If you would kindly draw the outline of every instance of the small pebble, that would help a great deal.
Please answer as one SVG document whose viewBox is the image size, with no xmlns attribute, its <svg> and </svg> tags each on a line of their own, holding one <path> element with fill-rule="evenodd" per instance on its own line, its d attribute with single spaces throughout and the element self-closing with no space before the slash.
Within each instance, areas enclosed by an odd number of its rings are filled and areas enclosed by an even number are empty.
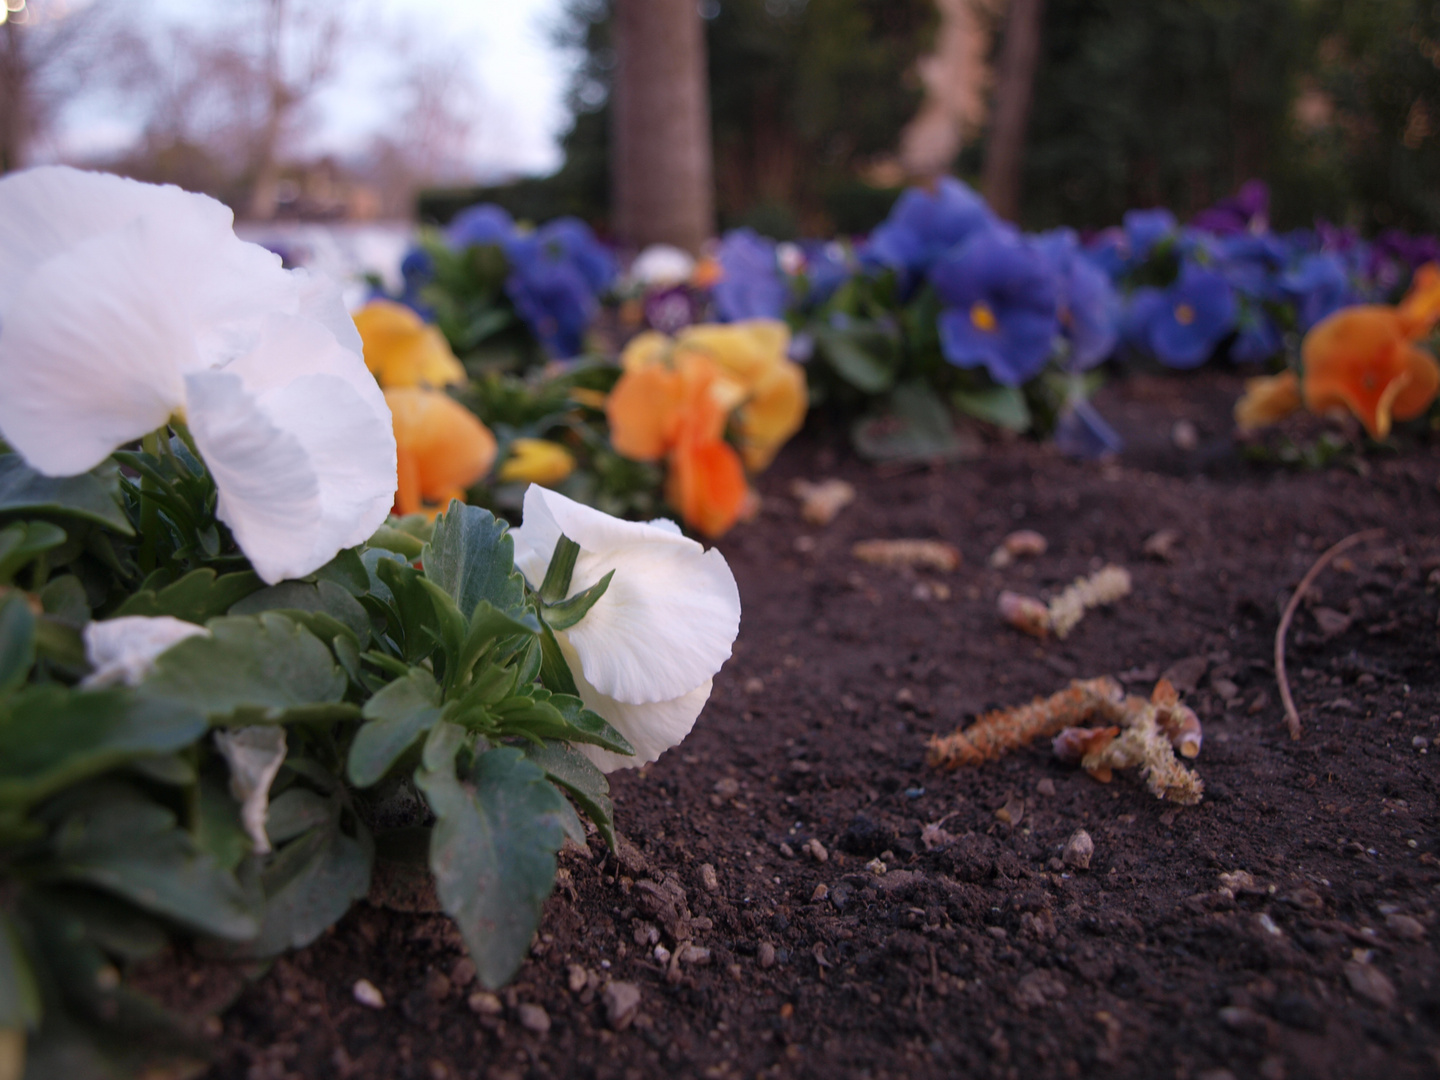
<svg viewBox="0 0 1440 1080">
<path fill-rule="evenodd" d="M 1398 913 L 1390 913 L 1386 919 L 1386 926 L 1394 934 L 1403 939 L 1411 941 L 1419 941 L 1425 938 L 1427 932 L 1425 926 L 1418 920 L 1410 916 Z"/>
<path fill-rule="evenodd" d="M 1183 451 L 1195 450 L 1199 443 L 1199 433 L 1194 423 L 1188 420 L 1181 419 L 1174 424 L 1172 430 L 1172 441 L 1177 448 Z"/>
<path fill-rule="evenodd" d="M 1397 999 L 1397 993 L 1393 983 L 1384 973 L 1369 963 L 1358 960 L 1351 960 L 1344 965 L 1344 972 L 1352 990 L 1358 995 L 1385 1009 L 1393 1008 Z"/>
<path fill-rule="evenodd" d="M 360 1004 L 371 1009 L 383 1009 L 386 1003 L 383 995 L 379 989 L 368 980 L 363 978 L 356 981 L 352 990 L 353 998 Z"/>
<path fill-rule="evenodd" d="M 465 957 L 456 962 L 450 974 L 450 980 L 457 988 L 463 988 L 471 983 L 476 975 L 476 968 L 474 963 L 469 957 Z"/>
<path fill-rule="evenodd" d="M 1418 749 L 1422 749 L 1427 748 L 1430 744 L 1430 740 L 1425 736 L 1421 735 L 1417 735 L 1412 740 L 1412 746 Z"/>
<path fill-rule="evenodd" d="M 1066 842 L 1062 854 L 1062 860 L 1065 865 L 1073 869 L 1082 870 L 1088 870 L 1095 848 L 1094 842 L 1086 830 L 1080 828 Z"/>
<path fill-rule="evenodd" d="M 672 955 L 668 949 L 662 944 L 655 944 L 653 951 L 653 956 L 662 966 L 668 963 Z"/>
<path fill-rule="evenodd" d="M 778 846 L 778 850 L 782 857 L 790 859 L 794 857 L 795 853 L 788 843 L 782 842 Z"/>
<path fill-rule="evenodd" d="M 829 887 L 824 883 L 817 884 L 811 896 L 811 902 L 817 902 L 825 900 L 829 894 Z"/>
<path fill-rule="evenodd" d="M 768 969 L 774 967 L 776 960 L 776 951 L 774 945 L 768 942 L 762 942 L 757 949 L 757 962 L 762 969 Z"/>
<path fill-rule="evenodd" d="M 807 851 L 814 860 L 819 863 L 825 863 L 829 857 L 827 850 L 818 838 L 812 838 L 803 846 L 803 850 Z"/>
<path fill-rule="evenodd" d="M 432 1000 L 441 1001 L 448 997 L 452 988 L 452 981 L 442 973 L 433 970 L 427 975 L 426 986 L 426 993 Z"/>
<path fill-rule="evenodd" d="M 708 892 L 714 893 L 719 890 L 719 883 L 717 873 L 713 865 L 708 863 L 703 863 L 700 868 L 700 875 L 703 888 Z"/>
<path fill-rule="evenodd" d="M 567 974 L 567 985 L 572 993 L 580 993 L 588 983 L 588 973 L 582 965 L 570 965 Z"/>
<path fill-rule="evenodd" d="M 628 1027 L 636 1016 L 641 1000 L 641 992 L 638 986 L 632 983 L 617 981 L 606 986 L 602 996 L 608 1024 L 613 1030 L 620 1031 Z"/>
<path fill-rule="evenodd" d="M 530 1003 L 523 1003 L 518 1006 L 517 1011 L 519 1021 L 521 1025 L 528 1030 L 538 1034 L 545 1034 L 550 1030 L 551 1021 L 546 1010 L 541 1005 Z"/>
<path fill-rule="evenodd" d="M 762 679 L 758 677 L 749 677 L 744 684 L 744 691 L 748 694 L 758 694 L 764 691 L 764 683 Z"/>
<path fill-rule="evenodd" d="M 1036 792 L 1040 795 L 1048 797 L 1053 797 L 1056 793 L 1056 788 L 1053 780 L 1047 777 L 1037 782 L 1036 787 Z"/>
<path fill-rule="evenodd" d="M 686 944 L 680 947 L 677 955 L 682 963 L 694 966 L 703 966 L 708 965 L 711 959 L 711 952 L 709 948 L 691 944 Z"/>
<path fill-rule="evenodd" d="M 467 1004 L 471 1011 L 481 1015 L 499 1015 L 503 1010 L 502 1002 L 496 994 L 486 991 L 478 991 L 468 995 Z"/>
<path fill-rule="evenodd" d="M 882 876 L 886 873 L 887 869 L 885 862 L 878 858 L 874 858 L 865 864 L 865 869 L 870 873 L 876 876 Z"/>
</svg>

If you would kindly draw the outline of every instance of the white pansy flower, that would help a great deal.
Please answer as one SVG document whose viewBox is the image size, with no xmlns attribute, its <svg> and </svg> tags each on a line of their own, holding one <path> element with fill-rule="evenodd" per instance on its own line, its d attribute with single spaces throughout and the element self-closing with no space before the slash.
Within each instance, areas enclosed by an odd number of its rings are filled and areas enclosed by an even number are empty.
<svg viewBox="0 0 1440 1080">
<path fill-rule="evenodd" d="M 611 570 L 615 573 L 605 593 L 576 625 L 555 634 L 585 705 L 603 717 L 629 740 L 637 754 L 630 758 L 587 745 L 578 748 L 605 771 L 652 762 L 687 736 L 710 694 L 712 677 L 729 657 L 739 628 L 740 602 L 735 579 L 721 553 L 684 537 L 671 521 L 639 523 L 620 520 L 534 484 L 525 494 L 523 524 L 513 532 L 516 566 L 535 589 L 540 586 L 562 534 L 580 546 L 567 598 L 595 585 Z"/>
<path fill-rule="evenodd" d="M 629 276 L 638 285 L 650 287 L 667 287 L 681 284 L 688 280 L 695 270 L 696 262 L 692 256 L 678 247 L 664 244 L 653 244 L 641 251 L 630 267 Z"/>
<path fill-rule="evenodd" d="M 152 673 L 159 656 L 178 643 L 191 637 L 210 634 L 204 627 L 169 616 L 125 616 L 86 624 L 82 635 L 88 660 L 93 670 L 80 684 L 82 689 L 101 689 L 117 685 L 136 686 Z"/>
<path fill-rule="evenodd" d="M 275 254 L 235 237 L 231 210 L 204 195 L 63 167 L 45 167 L 0 178 L 0 406 L 0 435 L 45 476 L 71 476 L 96 466 L 115 450 L 177 418 L 185 420 L 218 486 L 218 514 L 266 583 L 303 576 L 374 533 L 392 505 L 396 476 L 396 453 L 389 409 L 363 362 L 361 341 L 334 284 L 303 271 L 285 271 Z"/>
</svg>

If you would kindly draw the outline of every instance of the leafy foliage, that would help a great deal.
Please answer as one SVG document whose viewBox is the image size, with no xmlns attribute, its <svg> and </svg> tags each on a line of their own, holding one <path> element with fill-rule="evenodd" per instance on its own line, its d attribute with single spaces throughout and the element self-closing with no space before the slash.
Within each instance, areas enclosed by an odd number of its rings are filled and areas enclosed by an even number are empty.
<svg viewBox="0 0 1440 1080">
<path fill-rule="evenodd" d="M 523 959 L 553 881 L 556 853 L 565 837 L 585 838 L 573 801 L 613 843 L 612 807 L 605 778 L 571 744 L 632 753 L 624 738 L 578 699 L 563 657 L 546 655 L 547 616 L 566 626 L 574 611 L 542 603 L 517 571 L 507 525 L 485 510 L 456 503 L 434 523 L 393 519 L 370 546 L 344 553 L 305 580 L 264 587 L 215 517 L 214 486 L 182 437 L 116 455 L 120 461 L 66 482 L 48 482 L 11 455 L 0 455 L 0 1035 L 23 1048 L 36 1075 L 135 1075 L 147 1068 L 203 1061 L 204 1051 L 170 1015 L 123 980 L 127 965 L 155 955 L 174 932 L 194 936 L 209 954 L 259 960 L 311 942 L 367 893 L 377 851 L 425 845 L 445 908 L 457 919 L 486 986 L 503 985 Z M 83 636 L 88 623 L 117 616 L 170 617 L 205 627 L 126 675 L 131 685 L 91 687 Z M 251 832 L 250 795 L 232 793 L 230 768 L 210 733 L 253 725 L 284 728 L 284 758 L 262 796 L 263 847 Z"/>
</svg>

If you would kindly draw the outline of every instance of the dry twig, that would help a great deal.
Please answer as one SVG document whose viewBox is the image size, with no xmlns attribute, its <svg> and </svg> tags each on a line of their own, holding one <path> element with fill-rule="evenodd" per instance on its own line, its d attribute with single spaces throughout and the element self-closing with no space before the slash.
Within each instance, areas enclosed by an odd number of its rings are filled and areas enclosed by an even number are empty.
<svg viewBox="0 0 1440 1080">
<path fill-rule="evenodd" d="M 1287 727 L 1293 741 L 1301 737 L 1301 723 L 1288 682 L 1285 659 L 1286 636 L 1292 619 L 1302 599 L 1321 571 L 1337 556 L 1355 545 L 1383 536 L 1385 530 L 1376 528 L 1353 534 L 1341 540 L 1322 553 L 1301 580 L 1284 609 L 1275 637 L 1274 652 L 1277 683 L 1284 707 Z"/>
</svg>

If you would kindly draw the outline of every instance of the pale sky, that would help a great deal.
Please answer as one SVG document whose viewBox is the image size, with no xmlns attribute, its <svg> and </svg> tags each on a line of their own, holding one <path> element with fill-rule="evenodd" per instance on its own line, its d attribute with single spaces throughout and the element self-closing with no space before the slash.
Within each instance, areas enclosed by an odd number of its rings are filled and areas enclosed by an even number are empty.
<svg viewBox="0 0 1440 1080">
<path fill-rule="evenodd" d="M 550 44 L 550 30 L 560 19 L 564 0 L 341 0 L 357 15 L 352 46 L 347 49 L 339 78 L 317 101 L 323 117 L 314 150 L 345 152 L 360 149 L 390 115 L 386 95 L 399 70 L 394 54 L 396 39 L 409 37 L 412 53 L 424 55 L 436 47 L 459 50 L 469 61 L 478 96 L 472 143 L 467 157 L 479 178 L 550 172 L 561 163 L 557 139 L 568 121 L 563 101 L 571 61 Z M 66 114 L 57 151 L 65 156 L 110 151 L 124 145 L 138 134 L 139 116 L 128 115 L 123 102 L 88 98 Z M 221 19 L 231 5 L 227 0 L 110 0 L 139 3 L 149 17 L 200 25 Z"/>
</svg>

